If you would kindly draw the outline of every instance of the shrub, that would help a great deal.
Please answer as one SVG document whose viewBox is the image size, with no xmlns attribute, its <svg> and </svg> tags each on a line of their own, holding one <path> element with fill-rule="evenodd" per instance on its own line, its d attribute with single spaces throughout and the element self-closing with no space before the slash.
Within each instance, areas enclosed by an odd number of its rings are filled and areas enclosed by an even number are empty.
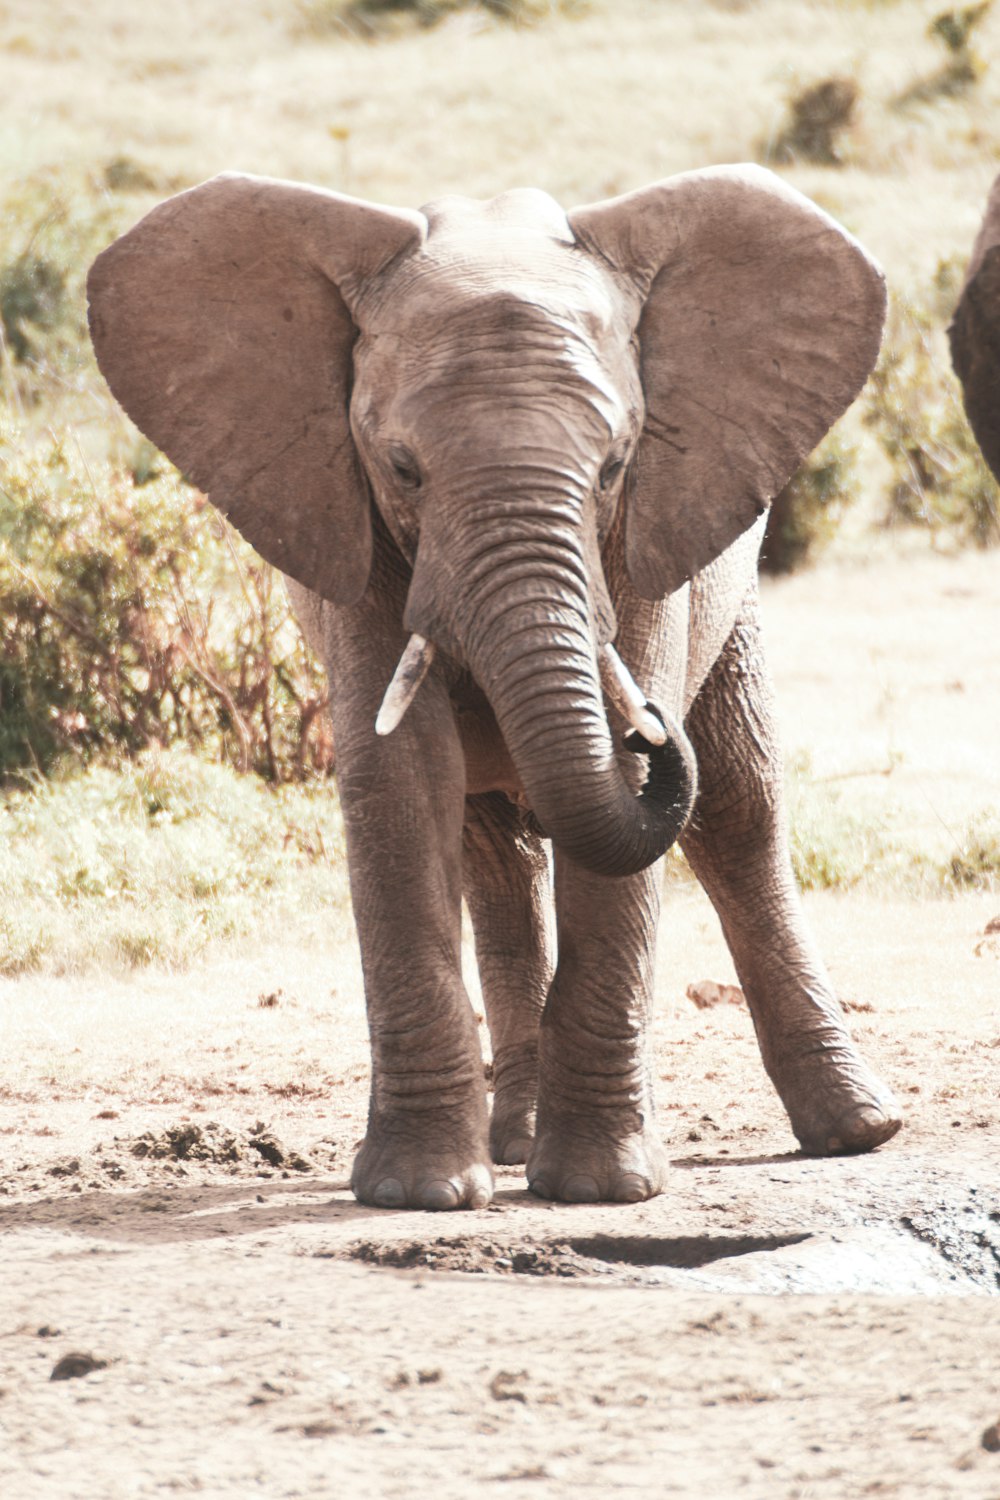
<svg viewBox="0 0 1000 1500">
<path fill-rule="evenodd" d="M 811 85 L 789 100 L 787 121 L 775 139 L 764 147 L 764 159 L 779 164 L 792 164 L 801 160 L 823 165 L 839 166 L 843 162 L 838 136 L 851 125 L 858 92 L 857 84 L 851 78 L 833 77 Z"/>
<path fill-rule="evenodd" d="M 991 891 L 1000 889 L 1000 816 L 992 809 L 986 809 L 979 819 L 969 824 L 961 836 L 958 847 L 943 872 L 945 883 L 959 890 L 976 890 Z"/>
<path fill-rule="evenodd" d="M 881 357 L 869 384 L 866 417 L 893 468 L 885 521 L 926 527 L 935 535 L 961 545 L 991 546 L 1000 542 L 1000 491 L 982 457 L 964 414 L 960 388 L 949 364 L 942 333 L 957 294 L 961 273 L 954 262 L 940 263 L 928 299 L 914 304 L 897 295 L 891 302 Z"/>
<path fill-rule="evenodd" d="M 973 45 L 973 34 L 992 8 L 993 0 L 981 0 L 977 4 L 960 9 L 942 12 L 931 20 L 927 28 L 928 35 L 946 49 L 949 59 L 936 71 L 907 88 L 892 102 L 901 108 L 933 102 L 938 99 L 955 97 L 966 93 L 979 81 L 986 69 L 986 63 Z"/>
<path fill-rule="evenodd" d="M 533 24 L 553 14 L 576 14 L 586 9 L 586 0 L 297 0 L 296 31 L 315 37 L 343 35 L 373 40 L 397 30 L 400 22 L 412 21 L 423 27 L 432 27 L 449 15 L 459 11 L 478 10 L 516 24 Z"/>
<path fill-rule="evenodd" d="M 31 452 L 16 434 L 0 432 L 0 586 L 5 604 L 0 619 L 0 776 L 33 765 L 45 771 L 62 758 L 136 754 L 147 746 L 184 742 L 221 760 L 279 781 L 330 768 L 333 750 L 322 712 L 326 700 L 322 676 L 302 641 L 280 582 L 198 494 L 168 470 L 139 486 L 130 474 L 104 466 L 93 469 L 59 442 Z"/>
<path fill-rule="evenodd" d="M 857 495 L 856 454 L 854 448 L 846 444 L 835 428 L 774 499 L 768 514 L 760 562 L 762 571 L 772 574 L 788 573 L 814 561 L 817 554 L 832 537 L 844 511 Z"/>
<path fill-rule="evenodd" d="M 19 364 L 32 363 L 63 369 L 76 363 L 80 355 L 90 361 L 83 289 L 87 269 L 95 254 L 114 236 L 116 220 L 97 181 L 74 180 L 51 171 L 16 183 L 0 205 L 5 247 L 0 254 L 0 321 L 7 353 Z"/>
</svg>

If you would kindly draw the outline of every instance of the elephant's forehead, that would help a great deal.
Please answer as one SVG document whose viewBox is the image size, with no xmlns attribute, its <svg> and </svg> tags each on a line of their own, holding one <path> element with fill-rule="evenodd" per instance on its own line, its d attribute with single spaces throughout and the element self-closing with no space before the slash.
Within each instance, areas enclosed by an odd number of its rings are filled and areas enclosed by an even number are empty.
<svg viewBox="0 0 1000 1500">
<path fill-rule="evenodd" d="M 573 235 L 565 213 L 559 204 L 545 192 L 535 189 L 515 189 L 488 200 L 477 200 L 458 195 L 448 195 L 432 201 L 421 209 L 428 223 L 428 240 L 446 238 L 450 235 L 474 232 L 477 227 L 486 233 L 514 229 L 551 237 L 569 243 L 573 243 Z"/>
<path fill-rule="evenodd" d="M 574 322 L 591 335 L 622 325 L 621 296 L 604 269 L 577 244 L 561 207 L 544 192 L 523 188 L 484 202 L 455 196 L 440 199 L 424 208 L 430 230 L 419 253 L 406 259 L 372 309 L 374 325 L 394 321 L 399 332 L 406 326 L 415 332 L 430 317 L 435 328 L 468 320 L 483 322 L 495 317 L 507 325 L 519 309 Z"/>
<path fill-rule="evenodd" d="M 500 327 L 512 331 L 549 322 L 575 327 L 583 337 L 602 339 L 609 334 L 630 334 L 632 318 L 612 282 L 584 250 L 534 233 L 514 230 L 492 235 L 457 235 L 431 242 L 399 269 L 388 296 L 380 300 L 367 324 L 372 332 L 394 331 L 409 336 L 445 336 L 446 332 Z"/>
</svg>

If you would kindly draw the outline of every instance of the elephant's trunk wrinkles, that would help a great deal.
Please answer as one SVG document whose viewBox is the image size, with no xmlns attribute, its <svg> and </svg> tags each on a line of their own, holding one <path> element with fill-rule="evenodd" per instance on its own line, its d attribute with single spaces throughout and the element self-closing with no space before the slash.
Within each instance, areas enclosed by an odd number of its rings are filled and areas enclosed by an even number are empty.
<svg viewBox="0 0 1000 1500">
<path fill-rule="evenodd" d="M 488 696 L 537 820 L 560 851 L 594 873 L 616 876 L 638 873 L 664 854 L 682 830 L 693 806 L 696 784 L 695 756 L 681 728 L 650 706 L 613 651 L 603 667 L 611 695 L 640 732 L 626 743 L 650 757 L 649 776 L 639 796 L 632 793 L 616 755 L 604 708 L 582 550 L 567 536 L 554 548 L 550 532 L 541 563 L 539 545 L 513 548 L 477 598 L 467 599 L 454 628 L 474 674 Z M 564 548 L 568 554 L 564 562 L 553 555 Z"/>
<path fill-rule="evenodd" d="M 662 747 L 669 737 L 660 711 L 654 711 L 612 645 L 606 642 L 601 648 L 599 659 L 602 681 L 609 697 L 637 733 L 653 747 Z M 375 724 L 376 735 L 387 736 L 398 726 L 416 695 L 434 659 L 436 646 L 417 633 L 412 633 L 384 696 Z"/>
</svg>

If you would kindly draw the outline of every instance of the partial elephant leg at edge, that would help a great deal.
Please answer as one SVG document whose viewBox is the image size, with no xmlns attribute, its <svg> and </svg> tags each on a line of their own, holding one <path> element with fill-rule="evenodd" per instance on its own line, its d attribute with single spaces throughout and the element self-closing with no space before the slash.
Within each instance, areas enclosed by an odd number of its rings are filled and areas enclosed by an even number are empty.
<svg viewBox="0 0 1000 1500">
<path fill-rule="evenodd" d="M 847 1030 L 840 1005 L 807 926 L 791 866 L 784 810 L 781 755 L 773 715 L 771 686 L 762 652 L 756 587 L 685 721 L 698 758 L 701 793 L 681 841 L 683 850 L 718 913 L 754 1021 L 764 1065 L 781 1098 L 803 1151 L 819 1155 L 870 1150 L 892 1137 L 902 1123 L 897 1100 L 861 1058 Z"/>
<path fill-rule="evenodd" d="M 492 1161 L 508 1166 L 526 1161 L 534 1136 L 538 1073 L 538 1031 L 553 966 L 549 913 L 551 893 L 550 860 L 540 836 L 529 827 L 524 814 L 502 791 L 467 797 L 464 837 L 463 885 L 473 927 L 476 955 L 493 1052 L 493 1106 L 489 1130 Z"/>
</svg>

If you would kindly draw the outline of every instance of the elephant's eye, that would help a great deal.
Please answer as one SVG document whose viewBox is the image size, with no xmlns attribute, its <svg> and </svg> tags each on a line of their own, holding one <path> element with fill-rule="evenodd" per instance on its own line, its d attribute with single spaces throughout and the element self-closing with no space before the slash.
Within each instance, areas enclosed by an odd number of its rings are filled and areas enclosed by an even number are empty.
<svg viewBox="0 0 1000 1500">
<path fill-rule="evenodd" d="M 392 470 L 400 484 L 409 489 L 418 489 L 421 484 L 421 475 L 418 463 L 411 451 L 401 444 L 392 444 L 388 449 L 388 457 Z"/>
<path fill-rule="evenodd" d="M 601 489 L 605 490 L 609 488 L 621 474 L 625 466 L 625 456 L 621 454 L 608 456 L 600 472 L 599 481 Z"/>
</svg>

